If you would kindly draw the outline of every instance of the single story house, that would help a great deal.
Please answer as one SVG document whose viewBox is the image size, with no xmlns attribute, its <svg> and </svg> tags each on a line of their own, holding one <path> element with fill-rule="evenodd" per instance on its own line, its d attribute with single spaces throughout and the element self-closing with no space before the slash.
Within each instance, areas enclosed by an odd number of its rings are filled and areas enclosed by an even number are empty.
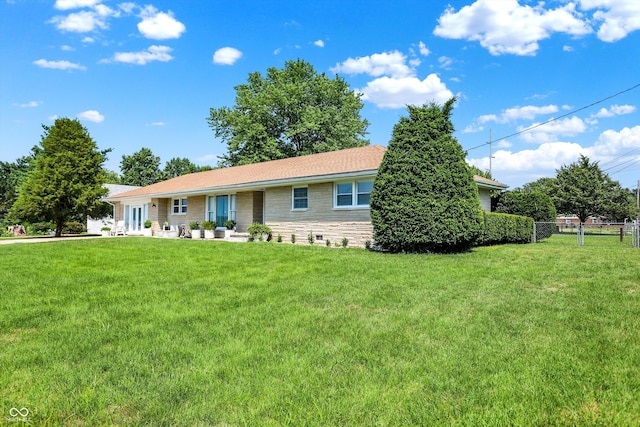
<svg viewBox="0 0 640 427">
<path fill-rule="evenodd" d="M 279 235 L 288 243 L 294 233 L 298 242 L 306 242 L 310 233 L 318 241 L 340 242 L 345 236 L 352 245 L 361 246 L 372 237 L 373 229 L 370 217 L 369 200 L 374 178 L 387 148 L 377 145 L 368 146 L 188 174 L 109 197 L 108 201 L 114 204 L 116 220 L 124 220 L 129 234 L 141 233 L 144 221 L 151 220 L 154 234 L 158 233 L 165 222 L 173 226 L 187 225 L 191 222 L 207 220 L 214 221 L 219 229 L 229 219 L 236 221 L 236 231 L 245 232 L 252 223 L 262 223 L 271 227 L 274 237 Z M 490 211 L 490 191 L 508 188 L 504 183 L 475 176 L 483 210 Z"/>
<path fill-rule="evenodd" d="M 87 215 L 87 234 L 100 234 L 103 227 L 113 228 L 115 224 L 113 213 L 103 218 L 93 218 Z M 107 195 L 102 199 L 107 199 L 121 193 L 140 188 L 139 186 L 124 185 L 118 184 L 104 184 L 103 187 L 105 187 L 108 191 Z"/>
</svg>

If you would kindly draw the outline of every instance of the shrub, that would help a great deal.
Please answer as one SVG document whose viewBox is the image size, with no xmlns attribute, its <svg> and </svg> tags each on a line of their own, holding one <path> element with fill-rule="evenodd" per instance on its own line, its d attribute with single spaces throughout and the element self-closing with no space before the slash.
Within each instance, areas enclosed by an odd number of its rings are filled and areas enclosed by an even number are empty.
<svg viewBox="0 0 640 427">
<path fill-rule="evenodd" d="M 473 246 L 482 233 L 483 218 L 477 186 L 465 161 L 465 154 L 460 145 L 452 135 L 454 128 L 450 118 L 455 98 L 451 98 L 442 108 L 432 103 L 421 107 L 408 106 L 409 117 L 402 117 L 394 127 L 393 134 L 375 180 L 370 202 L 372 223 L 374 230 L 374 239 L 382 248 L 392 252 L 436 252 L 445 253 L 465 251 Z"/>
<path fill-rule="evenodd" d="M 310 245 L 313 245 L 315 240 L 313 233 L 314 232 L 310 232 L 308 235 L 308 239 L 307 239 Z"/>
<path fill-rule="evenodd" d="M 326 247 L 330 247 L 331 246 L 331 242 L 330 239 L 326 239 L 325 243 Z"/>
<path fill-rule="evenodd" d="M 496 208 L 496 212 L 503 213 L 532 217 L 536 222 L 555 222 L 557 215 L 556 209 L 550 196 L 541 192 L 530 192 L 518 190 L 508 191 L 501 194 L 498 200 Z"/>
<path fill-rule="evenodd" d="M 32 235 L 38 235 L 49 234 L 53 228 L 52 223 L 48 222 L 37 222 L 35 223 L 26 224 L 25 228 L 27 232 L 27 234 Z"/>
<path fill-rule="evenodd" d="M 144 222 L 144 228 L 151 228 L 152 224 L 152 221 L 148 219 Z"/>
<path fill-rule="evenodd" d="M 236 223 L 234 220 L 230 219 L 226 221 L 225 220 L 224 224 L 223 224 L 226 229 L 231 230 L 235 227 Z"/>
<path fill-rule="evenodd" d="M 343 248 L 346 248 L 347 247 L 349 242 L 348 238 L 344 237 L 343 238 L 341 242 Z"/>
<path fill-rule="evenodd" d="M 533 235 L 533 219 L 529 217 L 509 214 L 499 213 L 484 212 L 484 232 L 478 243 L 484 246 L 509 243 L 530 243 Z"/>
<path fill-rule="evenodd" d="M 206 220 L 202 222 L 202 226 L 203 230 L 214 230 L 216 227 L 216 222 L 214 221 L 210 221 Z"/>
<path fill-rule="evenodd" d="M 85 225 L 79 222 L 74 221 L 64 222 L 62 229 L 62 233 L 65 234 L 79 234 L 85 231 L 86 231 L 85 226 Z"/>
<path fill-rule="evenodd" d="M 291 243 L 294 244 L 296 243 L 296 236 L 295 234 L 291 234 Z"/>
<path fill-rule="evenodd" d="M 196 221 L 192 222 L 190 222 L 189 226 L 190 230 L 198 230 L 199 228 L 199 223 Z"/>
<path fill-rule="evenodd" d="M 282 234 L 278 234 L 277 238 L 277 242 L 280 243 L 284 240 L 283 239 L 281 235 Z"/>
<path fill-rule="evenodd" d="M 264 224 L 258 223 L 252 223 L 247 229 L 247 231 L 250 235 L 253 240 L 258 240 L 263 241 L 263 235 L 267 235 L 266 240 L 269 240 L 269 236 L 270 236 L 272 232 L 271 228 Z"/>
</svg>

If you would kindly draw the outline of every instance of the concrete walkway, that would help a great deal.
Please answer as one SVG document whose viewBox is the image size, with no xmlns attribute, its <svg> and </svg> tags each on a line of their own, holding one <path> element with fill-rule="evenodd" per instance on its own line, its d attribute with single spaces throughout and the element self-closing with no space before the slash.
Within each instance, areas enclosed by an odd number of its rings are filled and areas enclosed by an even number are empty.
<svg viewBox="0 0 640 427">
<path fill-rule="evenodd" d="M 32 243 L 39 243 L 50 242 L 89 239 L 103 238 L 102 236 L 96 235 L 89 235 L 85 236 L 71 236 L 55 237 L 49 236 L 27 237 L 22 238 L 0 239 L 0 245 L 7 244 Z"/>
</svg>

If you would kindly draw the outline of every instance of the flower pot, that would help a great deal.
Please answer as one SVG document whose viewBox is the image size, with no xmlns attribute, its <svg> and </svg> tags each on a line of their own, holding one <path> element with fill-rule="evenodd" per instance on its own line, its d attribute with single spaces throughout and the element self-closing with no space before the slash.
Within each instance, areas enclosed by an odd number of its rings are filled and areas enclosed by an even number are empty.
<svg viewBox="0 0 640 427">
<path fill-rule="evenodd" d="M 214 231 L 215 230 L 204 230 L 204 235 L 205 239 L 214 239 L 215 236 Z"/>
<path fill-rule="evenodd" d="M 143 235 L 146 237 L 151 237 L 152 235 L 152 229 L 150 228 L 144 228 L 143 231 Z"/>
<path fill-rule="evenodd" d="M 110 230 L 101 230 L 101 236 L 104 237 L 109 237 L 110 235 Z"/>
<path fill-rule="evenodd" d="M 191 230 L 191 235 L 192 239 L 200 239 L 201 237 L 201 230 L 197 229 L 198 230 Z"/>
<path fill-rule="evenodd" d="M 234 233 L 235 231 L 231 229 L 226 229 L 224 232 L 224 238 L 227 239 L 231 237 Z"/>
</svg>

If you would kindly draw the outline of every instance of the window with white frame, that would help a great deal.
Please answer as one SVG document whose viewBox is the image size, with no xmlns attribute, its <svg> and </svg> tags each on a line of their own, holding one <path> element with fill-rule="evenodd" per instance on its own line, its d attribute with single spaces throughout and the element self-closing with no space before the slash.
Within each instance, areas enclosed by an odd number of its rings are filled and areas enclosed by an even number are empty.
<svg viewBox="0 0 640 427">
<path fill-rule="evenodd" d="M 308 187 L 294 187 L 292 190 L 292 210 L 303 210 L 308 208 Z"/>
<path fill-rule="evenodd" d="M 338 208 L 359 207 L 369 207 L 370 201 L 370 194 L 373 188 L 373 181 L 357 181 L 353 182 L 336 183 L 335 188 L 334 206 Z"/>
<path fill-rule="evenodd" d="M 187 198 L 181 198 L 177 199 L 173 199 L 172 209 L 172 213 L 175 214 L 186 214 L 187 212 L 187 205 L 188 203 Z"/>
</svg>

